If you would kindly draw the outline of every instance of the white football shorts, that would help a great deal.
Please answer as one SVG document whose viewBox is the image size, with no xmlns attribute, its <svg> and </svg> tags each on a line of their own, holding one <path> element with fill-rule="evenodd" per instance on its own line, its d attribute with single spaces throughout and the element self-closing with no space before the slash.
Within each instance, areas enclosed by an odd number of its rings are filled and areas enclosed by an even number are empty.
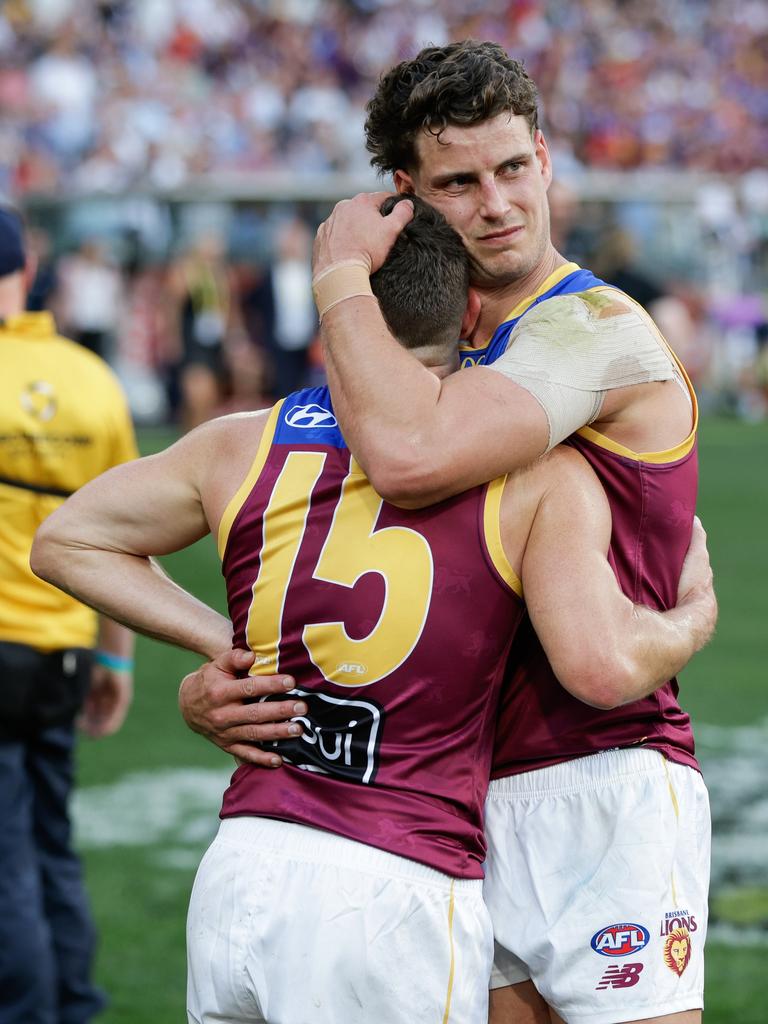
<svg viewBox="0 0 768 1024">
<path fill-rule="evenodd" d="M 322 831 L 269 818 L 240 817 L 223 820 L 216 838 L 202 859 L 192 891 L 187 926 L 188 960 L 188 1019 L 191 1024 L 263 1022 L 282 1024 L 486 1024 L 493 941 L 490 920 L 482 898 L 482 881 L 454 879 L 419 863 Z"/>
<path fill-rule="evenodd" d="M 485 829 L 489 847 L 484 894 L 493 924 L 496 947 L 492 984 L 493 989 L 531 979 L 544 999 L 569 1024 L 614 1024 L 702 1007 L 711 832 L 708 794 L 698 771 L 669 761 L 659 751 L 616 749 L 491 782 L 486 805 Z"/>
</svg>

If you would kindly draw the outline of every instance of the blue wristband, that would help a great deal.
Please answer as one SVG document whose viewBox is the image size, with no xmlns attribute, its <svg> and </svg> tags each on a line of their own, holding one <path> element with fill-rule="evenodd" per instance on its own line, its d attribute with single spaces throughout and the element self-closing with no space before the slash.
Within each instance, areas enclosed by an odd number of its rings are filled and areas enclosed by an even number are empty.
<svg viewBox="0 0 768 1024">
<path fill-rule="evenodd" d="M 114 670 L 128 672 L 133 670 L 134 664 L 134 659 L 129 657 L 124 657 L 100 650 L 94 650 L 94 657 L 95 663 Z"/>
</svg>

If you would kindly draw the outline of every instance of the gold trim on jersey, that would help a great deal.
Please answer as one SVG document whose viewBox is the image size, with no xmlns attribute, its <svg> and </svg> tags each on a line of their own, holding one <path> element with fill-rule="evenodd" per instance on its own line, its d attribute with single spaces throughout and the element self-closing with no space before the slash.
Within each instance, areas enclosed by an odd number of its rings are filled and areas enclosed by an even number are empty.
<svg viewBox="0 0 768 1024">
<path fill-rule="evenodd" d="M 498 327 L 521 315 L 542 295 L 572 273 L 581 269 L 579 265 L 573 262 L 569 262 L 557 269 L 547 277 L 537 291 L 519 301 L 512 311 L 502 318 L 493 333 L 484 344 L 473 346 L 464 346 L 460 345 L 459 350 L 460 355 L 487 348 L 491 343 Z"/>
<path fill-rule="evenodd" d="M 495 479 L 488 484 L 484 501 L 483 516 L 484 535 L 487 549 L 494 567 L 504 582 L 522 599 L 523 595 L 523 585 L 519 577 L 506 556 L 501 536 L 501 500 L 508 477 L 504 476 Z"/>
<path fill-rule="evenodd" d="M 663 761 L 667 783 L 676 820 L 679 821 L 680 815 L 680 811 L 679 804 L 669 771 L 667 759 L 664 755 L 660 753 Z M 674 871 L 671 871 L 670 880 L 673 902 L 678 906 Z"/>
<path fill-rule="evenodd" d="M 450 1017 L 450 1013 L 455 970 L 455 951 L 454 944 L 453 925 L 455 905 L 454 882 L 452 879 L 450 889 L 450 896 L 448 914 L 448 933 L 450 953 L 450 964 L 445 1006 L 442 1024 L 448 1024 Z"/>
<path fill-rule="evenodd" d="M 282 399 L 275 404 L 269 415 L 260 440 L 256 455 L 247 475 L 238 489 L 228 503 L 221 518 L 217 534 L 217 546 L 220 559 L 223 559 L 232 524 L 263 470 L 274 436 L 278 417 L 285 400 Z"/>
<path fill-rule="evenodd" d="M 627 299 L 637 310 L 657 337 L 674 362 L 687 388 L 691 402 L 693 421 L 690 433 L 681 443 L 669 449 L 659 451 L 638 453 L 588 426 L 580 428 L 576 433 L 600 447 L 636 462 L 643 462 L 651 464 L 666 464 L 675 462 L 689 454 L 695 442 L 699 419 L 698 403 L 692 383 L 683 365 L 653 320 L 644 308 L 629 296 L 622 292 L 623 297 Z M 612 289 L 602 286 L 605 291 Z"/>
<path fill-rule="evenodd" d="M 581 269 L 575 262 L 568 262 L 551 273 L 538 289 L 532 294 L 520 300 L 510 313 L 503 318 L 501 323 L 505 323 L 523 314 L 533 303 L 537 299 L 572 273 Z"/>
</svg>

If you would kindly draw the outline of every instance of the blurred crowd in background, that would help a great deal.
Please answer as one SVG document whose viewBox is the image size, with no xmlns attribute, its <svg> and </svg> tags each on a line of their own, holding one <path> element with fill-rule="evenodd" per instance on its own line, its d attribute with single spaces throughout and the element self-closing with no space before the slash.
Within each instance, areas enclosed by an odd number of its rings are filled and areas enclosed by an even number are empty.
<svg viewBox="0 0 768 1024">
<path fill-rule="evenodd" d="M 126 387 L 137 422 L 177 421 L 185 430 L 214 415 L 262 407 L 298 387 L 324 381 L 311 286 L 311 246 L 319 216 L 313 207 L 269 207 L 261 211 L 208 207 L 199 222 L 182 233 L 182 241 L 168 257 L 147 253 L 136 231 L 106 237 L 84 233 L 80 242 L 57 255 L 46 231 L 39 225 L 31 229 L 31 241 L 40 263 L 30 302 L 37 308 L 52 308 L 62 332 L 103 355 L 116 369 Z M 650 311 L 693 378 L 703 411 L 731 414 L 757 421 L 768 417 L 768 329 L 764 292 L 721 291 L 682 271 L 658 277 L 639 256 L 638 241 L 617 216 L 616 204 L 581 203 L 566 185 L 555 182 L 550 191 L 553 237 L 561 252 L 627 292 Z M 251 248 L 230 244 L 250 221 Z M 768 230 L 754 253 L 766 264 Z M 714 253 L 724 248 L 715 231 L 709 235 Z"/>
<path fill-rule="evenodd" d="M 176 419 L 186 427 L 227 409 L 254 408 L 300 384 L 323 379 L 311 299 L 309 262 L 313 232 L 330 207 L 317 202 L 231 202 L 169 207 L 162 197 L 196 184 L 274 171 L 312 180 L 368 170 L 363 138 L 364 107 L 382 70 L 426 45 L 469 36 L 495 39 L 522 60 L 540 87 L 542 117 L 554 158 L 553 229 L 560 251 L 624 288 L 652 311 L 691 372 L 705 407 L 758 420 L 768 415 L 768 330 L 765 323 L 768 244 L 768 6 L 761 0 L 397 0 L 5 0 L 0 9 L 0 194 L 26 208 L 41 266 L 32 301 L 52 306 L 62 331 L 102 353 L 121 373 L 139 422 Z M 628 192 L 606 203 L 585 199 L 584 174 L 633 169 L 688 176 L 693 184 L 683 203 L 648 202 Z M 87 205 L 94 196 L 111 197 L 111 205 Z"/>
<path fill-rule="evenodd" d="M 540 89 L 543 118 L 558 165 L 615 168 L 666 166 L 731 173 L 767 165 L 768 155 L 768 5 L 759 0 L 419 0 L 5 0 L 0 17 L 0 106 L 3 118 L 0 162 L 6 190 L 44 190 L 66 186 L 120 190 L 144 181 L 166 189 L 200 174 L 271 168 L 313 174 L 367 165 L 361 130 L 366 102 L 381 71 L 427 44 L 468 37 L 495 39 L 524 61 Z"/>
<path fill-rule="evenodd" d="M 96 352 L 113 365 L 124 384 L 135 418 L 140 423 L 175 421 L 186 430 L 215 415 L 264 407 L 297 387 L 324 380 L 316 334 L 318 325 L 311 289 L 311 246 L 315 231 L 298 215 L 284 213 L 269 236 L 269 245 L 262 262 L 234 259 L 221 232 L 211 221 L 168 259 L 146 255 L 135 233 L 117 237 L 85 236 L 79 244 L 57 257 L 45 230 L 39 226 L 30 228 L 31 246 L 38 259 L 37 276 L 28 301 L 31 308 L 52 310 L 60 332 Z"/>
</svg>

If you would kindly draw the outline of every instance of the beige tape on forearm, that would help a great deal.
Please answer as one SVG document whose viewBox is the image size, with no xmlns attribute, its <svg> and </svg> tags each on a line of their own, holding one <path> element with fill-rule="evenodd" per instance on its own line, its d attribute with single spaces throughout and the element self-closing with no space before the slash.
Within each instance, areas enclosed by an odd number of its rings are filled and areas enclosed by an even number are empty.
<svg viewBox="0 0 768 1024">
<path fill-rule="evenodd" d="M 321 321 L 329 310 L 341 302 L 352 297 L 367 296 L 373 297 L 368 266 L 358 261 L 350 260 L 333 264 L 314 278 L 312 284 L 314 298 Z"/>
</svg>

